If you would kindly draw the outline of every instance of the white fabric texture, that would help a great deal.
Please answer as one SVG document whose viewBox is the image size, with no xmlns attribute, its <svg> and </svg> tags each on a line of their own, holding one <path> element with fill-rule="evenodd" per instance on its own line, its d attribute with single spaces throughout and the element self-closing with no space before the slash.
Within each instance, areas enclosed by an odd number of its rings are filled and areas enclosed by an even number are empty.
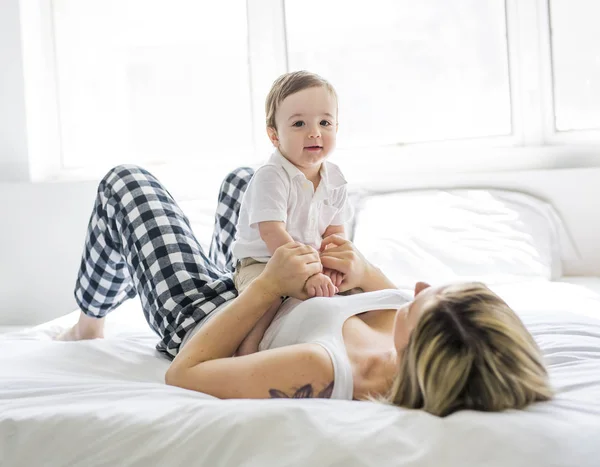
<svg viewBox="0 0 600 467">
<path fill-rule="evenodd" d="M 329 225 L 342 225 L 348 222 L 352 216 L 352 208 L 348 200 L 347 183 L 338 166 L 326 160 L 321 166 L 321 181 L 315 191 L 313 185 L 302 172 L 276 150 L 268 161 L 255 172 L 243 196 L 237 227 L 236 239 L 233 246 L 233 255 L 238 260 L 250 257 L 266 262 L 271 255 L 265 243 L 260 236 L 257 224 L 266 221 L 280 221 L 285 223 L 286 230 L 294 240 L 310 245 L 316 249 L 320 248 L 322 236 Z"/>
<path fill-rule="evenodd" d="M 573 259 L 578 254 L 556 209 L 544 201 L 526 194 L 501 190 L 475 189 L 457 189 L 453 190 L 422 190 L 367 196 L 357 216 L 354 242 L 370 261 L 378 265 L 399 286 L 411 287 L 416 280 L 440 283 L 456 280 L 482 280 L 489 284 L 541 278 L 556 279 L 562 275 L 561 259 Z"/>
<path fill-rule="evenodd" d="M 537 465 L 596 467 L 600 458 L 600 325 L 600 295 L 582 286 L 530 279 L 521 283 L 496 285 L 493 289 L 515 308 L 543 350 L 557 395 L 552 401 L 531 406 L 527 410 L 498 413 L 459 412 L 443 419 L 415 410 L 407 410 L 368 402 L 294 399 L 221 401 L 203 394 L 164 385 L 164 375 L 169 363 L 154 350 L 157 337 L 148 329 L 137 301 L 130 300 L 106 318 L 106 339 L 77 342 L 53 342 L 50 337 L 77 319 L 75 313 L 38 327 L 0 337 L 0 465 L 19 467 L 38 465 L 53 466 L 241 465 L 250 466 L 320 465 L 403 466 L 441 465 L 448 467 L 471 465 L 526 467 Z"/>
</svg>

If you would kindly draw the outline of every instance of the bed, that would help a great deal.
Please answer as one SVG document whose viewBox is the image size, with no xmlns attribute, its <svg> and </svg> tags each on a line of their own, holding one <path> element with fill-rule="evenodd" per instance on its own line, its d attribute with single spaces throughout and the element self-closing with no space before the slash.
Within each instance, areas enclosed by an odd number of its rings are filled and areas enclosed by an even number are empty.
<svg viewBox="0 0 600 467">
<path fill-rule="evenodd" d="M 600 449 L 600 278 L 587 286 L 551 281 L 531 281 L 495 287 L 520 315 L 544 351 L 557 397 L 552 402 L 535 405 L 527 410 L 491 414 L 464 411 L 442 419 L 417 411 L 408 411 L 367 402 L 311 400 L 220 401 L 209 396 L 165 385 L 163 377 L 169 363 L 154 350 L 156 336 L 146 327 L 137 301 L 131 300 L 107 318 L 106 339 L 83 342 L 54 342 L 51 336 L 77 319 L 74 313 L 30 329 L 4 334 L 0 340 L 0 434 L 0 465 L 13 466 L 56 465 L 73 466 L 128 465 L 378 465 L 437 465 L 458 466 L 471 465 L 508 466 L 555 465 L 598 466 Z"/>
<path fill-rule="evenodd" d="M 204 394 L 164 385 L 164 375 L 169 362 L 154 350 L 157 339 L 144 321 L 138 300 L 129 300 L 107 318 L 106 339 L 80 342 L 55 342 L 51 338 L 77 319 L 77 311 L 26 329 L 5 328 L 0 340 L 0 466 L 77 466 L 218 465 L 463 466 L 599 466 L 600 451 L 600 278 L 591 275 L 565 276 L 564 266 L 585 254 L 554 207 L 543 200 L 503 191 L 467 191 L 428 190 L 424 198 L 421 192 L 368 195 L 359 210 L 354 238 L 370 258 L 375 258 L 401 288 L 409 287 L 415 275 L 433 281 L 473 278 L 483 280 L 515 309 L 541 347 L 557 394 L 553 401 L 532 405 L 527 410 L 490 413 L 463 411 L 441 419 L 426 413 L 366 402 L 294 399 L 222 401 Z M 450 208 L 457 217 L 417 223 L 412 231 L 397 222 L 408 215 L 384 217 L 393 223 L 374 230 L 369 219 L 378 219 L 393 206 L 412 206 L 418 193 L 419 202 L 445 213 Z M 439 240 L 451 236 L 452 247 L 432 274 L 426 261 L 438 261 Z"/>
</svg>

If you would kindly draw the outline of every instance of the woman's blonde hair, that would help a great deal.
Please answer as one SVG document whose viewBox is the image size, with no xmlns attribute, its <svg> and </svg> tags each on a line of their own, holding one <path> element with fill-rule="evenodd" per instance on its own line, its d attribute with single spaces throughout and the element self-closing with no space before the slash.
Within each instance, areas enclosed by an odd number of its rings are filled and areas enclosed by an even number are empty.
<svg viewBox="0 0 600 467">
<path fill-rule="evenodd" d="M 407 347 L 401 355 L 399 372 L 386 399 L 388 403 L 408 408 L 422 409 L 437 416 L 445 416 L 462 409 L 469 409 L 481 411 L 499 411 L 512 408 L 520 409 L 533 402 L 550 400 L 553 395 L 540 351 L 533 338 L 511 308 L 485 285 L 480 283 L 467 283 L 445 287 L 434 300 L 428 303 L 409 339 Z"/>
<path fill-rule="evenodd" d="M 278 108 L 285 98 L 302 90 L 315 87 L 323 87 L 327 89 L 334 98 L 337 106 L 337 94 L 334 88 L 328 81 L 316 74 L 305 71 L 297 71 L 284 74 L 275 80 L 267 96 L 265 105 L 266 119 L 266 123 L 267 127 L 276 128 L 275 116 Z"/>
</svg>

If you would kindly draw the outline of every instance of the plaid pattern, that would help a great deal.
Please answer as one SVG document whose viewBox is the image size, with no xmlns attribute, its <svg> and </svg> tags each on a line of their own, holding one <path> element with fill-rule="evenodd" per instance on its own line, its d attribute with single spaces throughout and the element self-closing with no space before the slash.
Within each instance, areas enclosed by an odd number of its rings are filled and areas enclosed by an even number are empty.
<svg viewBox="0 0 600 467">
<path fill-rule="evenodd" d="M 154 176 L 142 168 L 132 165 L 122 165 L 112 169 L 100 182 L 86 237 L 84 250 L 75 289 L 75 298 L 80 308 L 86 315 L 101 318 L 128 299 L 139 295 L 146 320 L 161 339 L 156 348 L 171 358 L 175 357 L 185 334 L 217 307 L 237 295 L 232 278 L 231 244 L 235 235 L 235 228 L 241 197 L 253 173 L 252 169 L 244 168 L 232 172 L 222 184 L 215 224 L 215 230 L 208 259 L 193 234 L 188 220 L 171 195 Z"/>
<path fill-rule="evenodd" d="M 254 173 L 254 169 L 247 167 L 242 167 L 231 172 L 225 179 L 221 186 L 219 194 L 218 205 L 216 213 L 213 236 L 210 247 L 209 257 L 213 264 L 217 266 L 221 271 L 225 272 L 232 273 L 234 268 L 234 262 L 232 252 L 232 245 L 235 238 L 236 230 L 241 204 L 243 194 Z"/>
</svg>

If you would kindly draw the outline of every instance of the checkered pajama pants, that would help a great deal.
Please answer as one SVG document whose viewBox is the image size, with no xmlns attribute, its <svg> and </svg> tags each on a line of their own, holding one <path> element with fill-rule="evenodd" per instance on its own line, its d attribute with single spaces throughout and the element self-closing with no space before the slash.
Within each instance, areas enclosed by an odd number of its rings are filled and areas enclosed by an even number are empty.
<svg viewBox="0 0 600 467">
<path fill-rule="evenodd" d="M 133 165 L 122 165 L 111 169 L 99 184 L 96 200 L 89 224 L 80 268 L 75 287 L 75 298 L 80 309 L 88 316 L 102 318 L 126 300 L 139 295 L 146 320 L 161 339 L 156 349 L 174 359 L 186 333 L 218 306 L 237 295 L 232 279 L 233 261 L 231 250 L 242 195 L 254 171 L 249 168 L 240 168 L 229 174 L 221 186 L 213 236 L 208 258 L 193 233 L 189 221 L 165 187 L 148 171 Z"/>
</svg>

